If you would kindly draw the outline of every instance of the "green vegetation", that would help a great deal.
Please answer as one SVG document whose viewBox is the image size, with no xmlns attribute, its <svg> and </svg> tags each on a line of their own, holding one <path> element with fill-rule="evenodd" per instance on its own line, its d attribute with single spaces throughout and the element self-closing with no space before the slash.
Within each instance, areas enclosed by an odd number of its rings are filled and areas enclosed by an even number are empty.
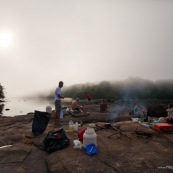
<svg viewBox="0 0 173 173">
<path fill-rule="evenodd" d="M 2 85 L 0 83 L 0 102 L 2 102 L 5 97 L 4 94 L 3 89 L 4 89 Z"/>
<path fill-rule="evenodd" d="M 0 102 L 3 102 L 4 96 L 3 88 L 1 84 L 0 85 Z M 0 116 L 2 113 L 2 109 L 3 111 L 4 104 L 0 104 Z"/>
<path fill-rule="evenodd" d="M 82 99 L 85 99 L 87 93 L 90 93 L 93 99 L 103 99 L 101 98 L 110 99 L 133 99 L 137 98 L 142 99 L 173 99 L 173 80 L 162 80 L 154 82 L 153 81 L 145 80 L 138 78 L 130 78 L 127 80 L 116 82 L 114 82 L 104 81 L 97 84 L 92 84 L 88 83 L 84 84 L 77 84 L 72 86 L 66 87 L 63 88 L 63 94 L 67 97 L 75 98 L 78 97 Z"/>
</svg>

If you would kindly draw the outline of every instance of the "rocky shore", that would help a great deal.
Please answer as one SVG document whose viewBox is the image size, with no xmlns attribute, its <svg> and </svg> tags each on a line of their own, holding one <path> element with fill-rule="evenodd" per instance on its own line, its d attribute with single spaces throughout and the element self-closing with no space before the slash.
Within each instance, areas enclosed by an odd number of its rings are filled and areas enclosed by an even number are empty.
<svg viewBox="0 0 173 173">
<path fill-rule="evenodd" d="M 67 136 L 70 140 L 70 144 L 68 147 L 49 154 L 45 151 L 41 149 L 45 137 L 48 132 L 54 129 L 53 122 L 53 113 L 46 129 L 42 135 L 35 137 L 32 134 L 32 125 L 34 114 L 31 113 L 26 115 L 11 117 L 1 117 L 0 120 L 0 164 L 0 173 L 33 173 L 37 172 L 42 173 L 57 173 L 61 172 L 68 173 L 85 173 L 94 172 L 99 173 L 103 172 L 112 173 L 118 172 L 123 173 L 151 172 L 160 173 L 173 171 L 173 133 L 162 134 L 164 133 L 159 134 L 159 133 L 150 128 L 146 128 L 137 123 L 133 123 L 130 119 L 130 115 L 125 113 L 117 116 L 111 112 L 103 113 L 98 112 L 98 105 L 93 106 L 87 106 L 87 110 L 91 113 L 89 116 L 80 117 L 69 115 L 64 117 L 63 121 L 63 127 L 66 132 Z M 88 126 L 88 123 L 95 123 L 101 128 L 96 128 L 98 148 L 98 154 L 91 157 L 92 156 L 87 155 L 84 149 L 73 149 L 73 140 L 78 139 L 77 132 L 68 132 L 68 122 L 71 118 L 74 121 L 81 121 L 84 123 L 82 127 L 79 127 L 79 130 L 83 129 Z M 120 127 L 121 134 L 115 131 L 117 130 L 106 128 L 104 127 L 105 122 L 109 122 Z M 151 134 L 150 136 L 140 135 L 135 134 L 136 130 Z"/>
</svg>

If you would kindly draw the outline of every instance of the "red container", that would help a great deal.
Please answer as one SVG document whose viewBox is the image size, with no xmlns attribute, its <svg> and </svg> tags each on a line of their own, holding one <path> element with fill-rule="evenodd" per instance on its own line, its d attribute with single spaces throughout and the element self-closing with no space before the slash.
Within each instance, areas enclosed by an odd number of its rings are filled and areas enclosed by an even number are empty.
<svg viewBox="0 0 173 173">
<path fill-rule="evenodd" d="M 85 132 L 85 130 L 88 128 L 86 128 L 80 131 L 78 131 L 78 137 L 80 141 L 83 141 L 83 136 Z"/>
<path fill-rule="evenodd" d="M 173 131 L 173 124 L 165 123 L 160 123 L 158 124 L 154 124 L 154 129 L 158 131 L 164 131 L 168 132 Z"/>
</svg>

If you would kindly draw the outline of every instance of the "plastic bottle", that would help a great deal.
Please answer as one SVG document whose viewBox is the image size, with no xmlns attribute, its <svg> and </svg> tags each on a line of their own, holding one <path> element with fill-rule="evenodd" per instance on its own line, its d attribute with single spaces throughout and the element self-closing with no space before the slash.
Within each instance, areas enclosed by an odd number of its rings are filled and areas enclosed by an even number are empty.
<svg viewBox="0 0 173 173">
<path fill-rule="evenodd" d="M 74 131 L 78 131 L 78 123 L 77 121 L 74 125 Z"/>
<path fill-rule="evenodd" d="M 83 145 L 85 149 L 86 145 L 91 144 L 95 144 L 97 147 L 97 136 L 94 130 L 94 128 L 87 127 L 87 128 L 83 136 Z"/>
<path fill-rule="evenodd" d="M 69 132 L 73 132 L 74 128 L 74 124 L 72 120 L 70 120 L 69 123 Z"/>
</svg>

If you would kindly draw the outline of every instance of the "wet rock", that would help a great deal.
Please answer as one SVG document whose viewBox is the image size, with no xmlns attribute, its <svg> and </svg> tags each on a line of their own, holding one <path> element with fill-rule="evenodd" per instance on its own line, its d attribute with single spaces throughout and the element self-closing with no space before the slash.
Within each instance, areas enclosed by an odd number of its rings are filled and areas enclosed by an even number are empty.
<svg viewBox="0 0 173 173">
<path fill-rule="evenodd" d="M 98 111 L 93 111 L 100 107 L 96 105 L 88 105 L 87 109 L 90 113 L 90 115 L 86 117 L 73 117 L 70 115 L 62 120 L 63 122 L 63 127 L 66 132 L 67 136 L 70 140 L 70 144 L 68 147 L 49 154 L 42 148 L 44 139 L 49 131 L 54 130 L 54 118 L 50 119 L 48 126 L 42 135 L 35 137 L 32 134 L 32 122 L 35 114 L 31 114 L 20 116 L 0 118 L 0 146 L 9 145 L 14 145 L 11 147 L 0 149 L 0 172 L 5 173 L 15 172 L 16 173 L 36 173 L 34 172 L 45 173 L 49 172 L 54 173 L 62 172 L 65 173 L 69 173 L 106 172 L 110 173 L 117 172 L 126 172 L 130 173 L 137 172 L 156 172 L 163 172 L 157 168 L 162 165 L 172 165 L 172 158 L 173 152 L 172 148 L 173 138 L 172 134 L 156 135 L 155 131 L 151 138 L 138 137 L 134 132 L 136 130 L 148 132 L 153 132 L 153 130 L 144 127 L 137 123 L 133 123 L 130 121 L 118 121 L 118 116 L 114 124 L 120 126 L 120 130 L 126 135 L 118 134 L 114 129 L 101 129 L 96 131 L 97 137 L 98 154 L 91 157 L 86 153 L 84 149 L 73 149 L 73 140 L 78 139 L 78 135 L 77 132 L 68 132 L 68 123 L 71 118 L 74 122 L 79 121 L 85 122 L 83 126 L 78 128 L 81 130 L 88 126 L 87 122 L 97 122 L 101 121 L 103 124 L 112 118 L 112 113 L 101 113 Z M 119 115 L 119 120 L 127 120 L 129 115 Z M 54 113 L 50 116 L 54 117 Z M 112 136 L 108 138 L 111 134 Z"/>
</svg>

